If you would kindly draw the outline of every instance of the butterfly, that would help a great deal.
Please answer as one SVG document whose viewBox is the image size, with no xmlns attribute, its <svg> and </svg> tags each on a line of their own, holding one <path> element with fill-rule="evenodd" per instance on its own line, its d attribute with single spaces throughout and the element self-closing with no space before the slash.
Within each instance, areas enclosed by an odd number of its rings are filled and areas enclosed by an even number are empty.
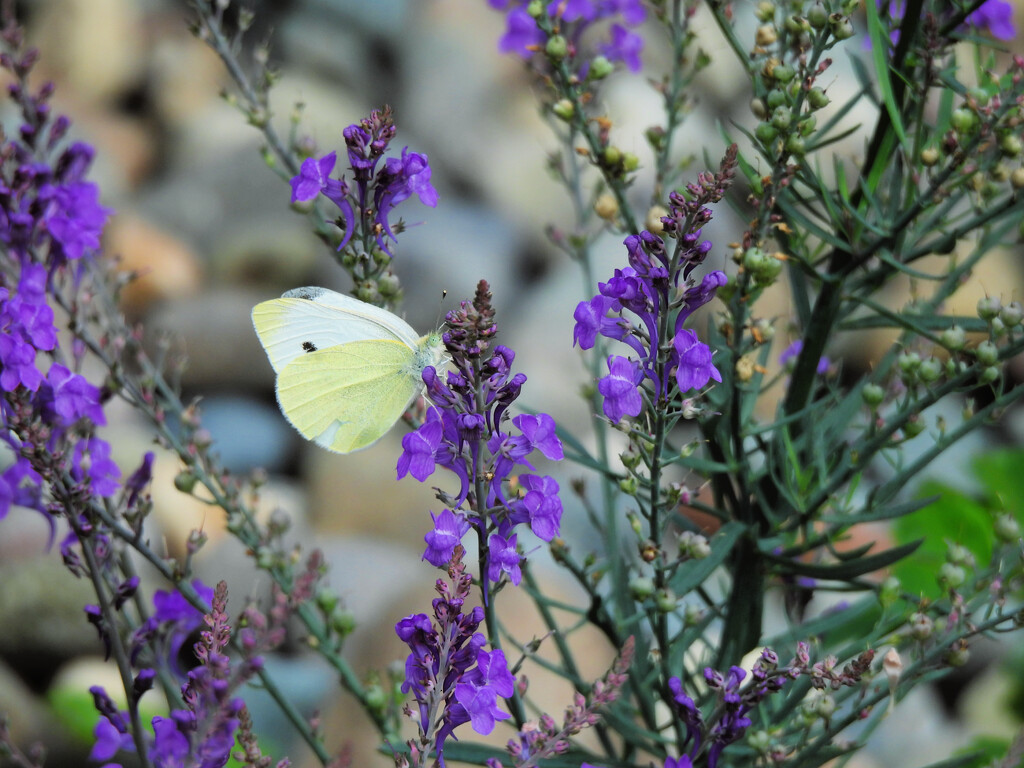
<svg viewBox="0 0 1024 768">
<path fill-rule="evenodd" d="M 380 439 L 396 422 L 423 390 L 422 373 L 426 367 L 440 365 L 446 357 L 439 331 L 419 337 L 408 323 L 389 311 L 323 288 L 307 287 L 287 291 L 282 297 L 257 304 L 252 313 L 255 330 L 277 375 L 276 396 L 284 416 L 306 438 L 331 451 L 345 453 L 362 450 Z"/>
</svg>

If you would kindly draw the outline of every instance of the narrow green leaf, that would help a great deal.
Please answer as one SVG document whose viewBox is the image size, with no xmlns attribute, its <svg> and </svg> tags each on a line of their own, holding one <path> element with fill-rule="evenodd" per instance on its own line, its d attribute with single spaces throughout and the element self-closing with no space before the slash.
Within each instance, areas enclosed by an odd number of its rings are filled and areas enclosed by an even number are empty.
<svg viewBox="0 0 1024 768">
<path fill-rule="evenodd" d="M 821 579 L 842 581 L 853 579 L 868 573 L 885 568 L 903 559 L 915 551 L 925 540 L 919 539 L 912 542 L 886 550 L 876 555 L 863 557 L 855 561 L 827 564 L 804 563 L 778 557 L 768 552 L 762 552 L 765 558 L 777 564 L 783 572 L 795 575 Z"/>
<path fill-rule="evenodd" d="M 899 518 L 911 514 L 924 508 L 941 498 L 938 494 L 902 503 L 874 508 L 843 515 L 822 515 L 820 519 L 824 523 L 845 523 L 854 524 Z"/>
<path fill-rule="evenodd" d="M 877 5 L 869 1 L 865 6 L 869 38 L 872 46 L 871 54 L 882 102 L 888 114 L 894 131 L 902 144 L 906 144 L 907 140 L 900 112 L 900 106 L 896 102 L 892 86 L 888 52 L 891 45 L 887 28 L 882 24 Z"/>
</svg>

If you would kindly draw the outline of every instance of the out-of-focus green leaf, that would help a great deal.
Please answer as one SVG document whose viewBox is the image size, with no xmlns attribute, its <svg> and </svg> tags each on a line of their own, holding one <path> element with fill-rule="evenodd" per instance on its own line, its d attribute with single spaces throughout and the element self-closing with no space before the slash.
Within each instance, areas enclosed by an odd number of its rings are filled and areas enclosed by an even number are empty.
<svg viewBox="0 0 1024 768">
<path fill-rule="evenodd" d="M 826 564 L 806 563 L 779 557 L 769 553 L 763 553 L 765 558 L 781 566 L 780 570 L 794 575 L 829 580 L 849 580 L 893 565 L 917 550 L 923 539 L 889 549 L 872 556 L 866 556 L 850 561 Z"/>
</svg>

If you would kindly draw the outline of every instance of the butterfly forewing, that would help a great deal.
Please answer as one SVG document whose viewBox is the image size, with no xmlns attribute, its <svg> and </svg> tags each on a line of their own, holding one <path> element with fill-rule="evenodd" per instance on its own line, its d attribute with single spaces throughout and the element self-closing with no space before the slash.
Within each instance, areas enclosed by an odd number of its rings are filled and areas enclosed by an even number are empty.
<svg viewBox="0 0 1024 768">
<path fill-rule="evenodd" d="M 351 342 L 305 354 L 296 358 L 280 372 L 277 384 L 277 395 L 281 409 L 302 435 L 333 451 L 346 453 L 366 447 L 380 438 L 399 418 L 422 387 L 421 373 L 415 361 L 417 351 L 399 340 L 378 339 Z"/>
<path fill-rule="evenodd" d="M 256 331 L 276 372 L 280 372 L 292 362 L 304 354 L 356 341 L 372 339 L 394 339 L 412 348 L 417 344 L 417 334 L 405 321 L 390 312 L 323 288 L 302 288 L 286 292 L 283 297 L 260 303 L 253 309 L 253 320 Z"/>
</svg>

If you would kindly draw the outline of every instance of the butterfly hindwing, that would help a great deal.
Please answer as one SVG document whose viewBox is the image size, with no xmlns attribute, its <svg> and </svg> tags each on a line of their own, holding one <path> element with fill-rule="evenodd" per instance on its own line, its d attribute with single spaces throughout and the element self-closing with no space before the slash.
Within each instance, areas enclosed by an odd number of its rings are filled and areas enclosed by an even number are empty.
<svg viewBox="0 0 1024 768">
<path fill-rule="evenodd" d="M 417 364 L 418 348 L 413 348 L 401 341 L 389 339 L 374 339 L 350 342 L 310 352 L 294 358 L 278 375 L 277 396 L 282 411 L 303 436 L 333 451 L 346 453 L 364 448 L 379 439 L 399 418 L 422 387 L 422 367 Z"/>
</svg>

